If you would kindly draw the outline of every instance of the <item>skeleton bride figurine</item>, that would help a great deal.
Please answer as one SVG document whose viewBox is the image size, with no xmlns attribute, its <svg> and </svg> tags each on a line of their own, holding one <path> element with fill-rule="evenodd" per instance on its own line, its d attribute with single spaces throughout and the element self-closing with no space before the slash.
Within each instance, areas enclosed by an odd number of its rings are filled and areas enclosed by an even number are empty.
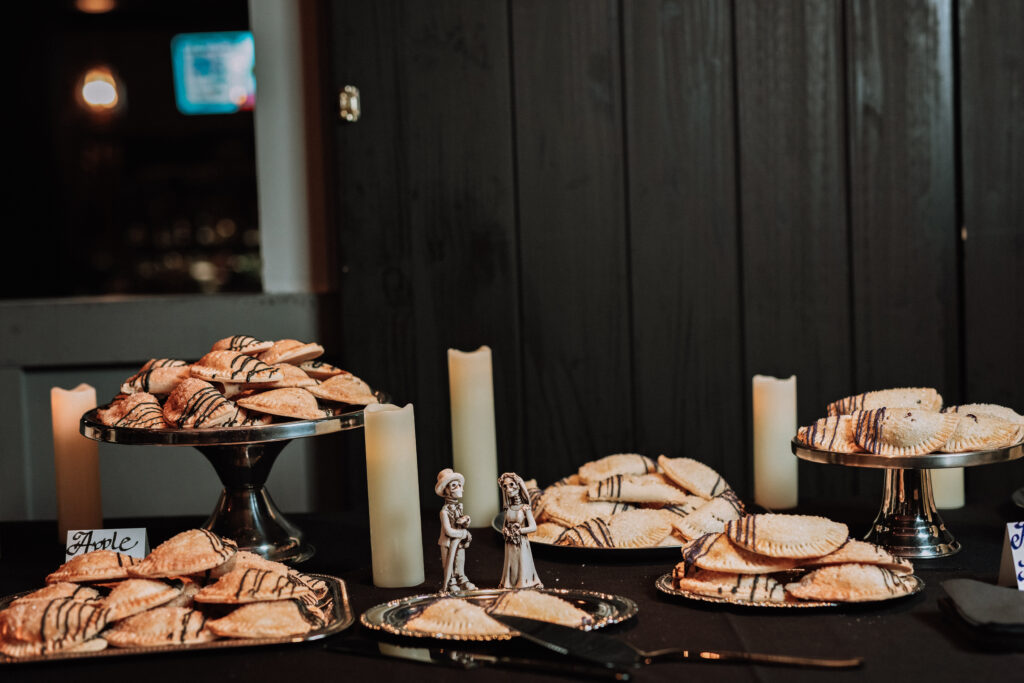
<svg viewBox="0 0 1024 683">
<path fill-rule="evenodd" d="M 498 479 L 503 501 L 503 518 L 502 531 L 505 543 L 504 565 L 500 588 L 512 588 L 543 587 L 535 568 L 529 541 L 527 535 L 536 531 L 537 527 L 531 508 L 527 488 L 521 477 L 514 473 L 504 473 Z"/>
</svg>

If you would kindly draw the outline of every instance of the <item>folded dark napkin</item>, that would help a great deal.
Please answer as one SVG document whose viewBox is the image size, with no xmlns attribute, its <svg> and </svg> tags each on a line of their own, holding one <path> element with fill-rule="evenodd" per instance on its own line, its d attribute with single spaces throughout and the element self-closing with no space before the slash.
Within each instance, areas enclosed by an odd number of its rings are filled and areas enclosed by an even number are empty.
<svg viewBox="0 0 1024 683">
<path fill-rule="evenodd" d="M 1024 649 L 1024 592 L 1012 588 L 1002 587 L 970 579 L 952 579 L 941 583 L 949 597 L 939 601 L 940 607 L 963 626 L 967 627 L 968 633 L 980 646 L 999 649 Z"/>
</svg>

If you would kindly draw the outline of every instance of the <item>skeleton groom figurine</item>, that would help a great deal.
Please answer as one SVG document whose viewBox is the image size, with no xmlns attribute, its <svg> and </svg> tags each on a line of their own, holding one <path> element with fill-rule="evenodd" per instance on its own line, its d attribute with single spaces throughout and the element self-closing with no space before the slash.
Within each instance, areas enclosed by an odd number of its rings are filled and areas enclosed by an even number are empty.
<svg viewBox="0 0 1024 683">
<path fill-rule="evenodd" d="M 446 499 L 440 513 L 441 531 L 438 543 L 440 547 L 442 567 L 444 574 L 440 589 L 441 593 L 475 590 L 476 586 L 468 580 L 465 574 L 465 549 L 469 547 L 472 537 L 468 529 L 471 519 L 464 514 L 463 505 L 459 500 L 463 495 L 464 476 L 446 467 L 438 475 L 434 493 Z"/>
</svg>

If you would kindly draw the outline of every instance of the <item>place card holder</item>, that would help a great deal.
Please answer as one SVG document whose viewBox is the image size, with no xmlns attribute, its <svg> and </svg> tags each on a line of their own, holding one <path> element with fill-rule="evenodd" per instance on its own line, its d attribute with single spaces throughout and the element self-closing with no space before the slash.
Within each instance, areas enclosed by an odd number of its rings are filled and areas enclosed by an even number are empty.
<svg viewBox="0 0 1024 683">
<path fill-rule="evenodd" d="M 142 560 L 150 552 L 147 530 L 143 528 L 121 528 L 119 529 L 96 529 L 68 530 L 65 547 L 65 562 L 76 556 L 97 550 L 110 550 Z"/>
<path fill-rule="evenodd" d="M 998 585 L 1012 587 L 1016 586 L 1019 591 L 1024 591 L 1024 522 L 1011 522 L 1006 525 Z"/>
</svg>

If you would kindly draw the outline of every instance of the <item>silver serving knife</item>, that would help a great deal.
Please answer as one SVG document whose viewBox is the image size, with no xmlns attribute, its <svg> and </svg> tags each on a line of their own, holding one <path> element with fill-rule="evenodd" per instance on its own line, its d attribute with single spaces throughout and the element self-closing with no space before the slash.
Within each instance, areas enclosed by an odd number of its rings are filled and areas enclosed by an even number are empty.
<svg viewBox="0 0 1024 683">
<path fill-rule="evenodd" d="M 739 662 L 768 665 L 825 668 L 852 668 L 860 666 L 864 658 L 831 659 L 733 651 L 705 651 L 676 648 L 653 651 L 641 651 L 625 641 L 608 635 L 580 630 L 547 622 L 495 613 L 492 617 L 520 633 L 523 638 L 565 655 L 569 655 L 613 669 L 628 669 L 659 661 L 692 660 L 711 662 Z"/>
<path fill-rule="evenodd" d="M 396 658 L 418 663 L 431 664 L 466 669 L 489 666 L 564 675 L 577 678 L 585 677 L 616 681 L 630 681 L 630 673 L 581 663 L 553 661 L 438 648 L 422 648 L 402 646 L 389 643 L 358 640 L 343 640 L 326 644 L 323 648 L 328 651 L 359 656 Z"/>
</svg>

